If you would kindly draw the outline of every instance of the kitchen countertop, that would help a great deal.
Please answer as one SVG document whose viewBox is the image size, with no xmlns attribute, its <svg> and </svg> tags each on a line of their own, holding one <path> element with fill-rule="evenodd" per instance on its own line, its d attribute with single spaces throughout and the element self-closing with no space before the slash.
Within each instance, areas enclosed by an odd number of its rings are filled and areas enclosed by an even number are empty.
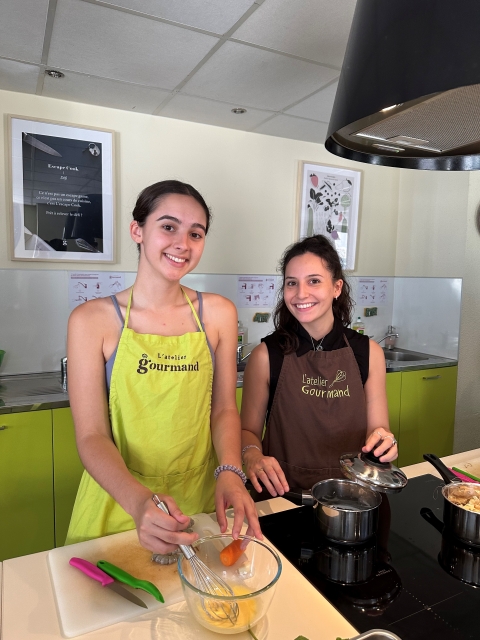
<svg viewBox="0 0 480 640">
<path fill-rule="evenodd" d="M 5 376 L 0 377 L 0 414 L 38 410 L 43 410 L 70 406 L 68 395 L 62 388 L 60 372 L 25 374 Z"/>
<path fill-rule="evenodd" d="M 61 640 L 61 636 L 47 562 L 47 551 L 3 562 L 3 585 L 1 581 L 2 567 L 0 563 L 0 583 L 2 587 L 2 613 L 1 640 Z M 267 616 L 268 624 L 266 640 L 293 640 L 300 634 L 311 640 L 333 640 L 337 637 L 347 638 L 356 635 L 356 631 L 300 573 L 281 555 L 283 564 L 283 572 Z M 186 604 L 182 602 L 166 608 L 151 612 L 130 620 L 77 637 L 94 640 L 117 640 L 124 638 L 135 640 L 159 640 L 164 637 L 170 640 L 201 640 L 213 636 L 195 624 L 186 611 Z M 260 516 L 297 507 L 284 498 L 275 498 L 255 504 Z M 480 448 L 443 458 L 444 463 L 451 466 L 480 457 Z M 403 469 L 409 479 L 427 473 L 440 476 L 430 464 L 424 462 Z"/>
<path fill-rule="evenodd" d="M 48 551 L 3 561 L 3 617 L 2 640 L 61 640 L 61 636 L 52 586 L 47 563 Z M 282 576 L 278 582 L 276 592 L 267 615 L 267 634 L 261 636 L 258 640 L 293 640 L 302 634 L 310 640 L 335 640 L 338 636 L 349 639 L 358 633 L 297 570 L 280 554 L 283 563 Z M 136 640 L 210 640 L 214 637 L 219 639 L 223 636 L 206 631 L 195 622 L 188 612 L 186 602 L 178 603 L 78 637 L 90 640 L 118 640 L 122 638 Z M 257 503 L 257 509 L 260 516 L 297 507 L 281 497 Z M 252 638 L 245 632 L 236 636 L 242 640 Z"/>
<path fill-rule="evenodd" d="M 425 369 L 437 368 L 455 366 L 459 363 L 457 360 L 444 357 L 427 354 L 422 354 L 426 356 L 425 359 L 410 361 L 395 361 L 386 359 L 386 367 L 387 373 L 402 371 L 409 371 Z M 408 355 L 410 353 L 416 356 L 418 352 L 414 352 L 404 349 L 395 349 L 396 352 Z"/>
<path fill-rule="evenodd" d="M 68 393 L 62 389 L 60 372 L 48 372 L 46 373 L 39 373 L 12 375 L 0 377 L 0 414 L 38 410 L 44 410 L 69 406 Z M 387 373 L 392 372 L 405 371 L 454 366 L 458 364 L 457 360 L 432 355 L 428 355 L 428 359 L 413 361 L 386 361 Z M 238 371 L 236 388 L 242 388 L 244 371 Z M 405 354 L 409 351 L 401 349 Z"/>
<path fill-rule="evenodd" d="M 458 360 L 426 354 L 425 359 L 410 361 L 398 361 L 386 360 L 386 369 L 387 373 L 418 370 L 435 368 L 457 366 Z M 237 371 L 237 388 L 242 388 L 244 371 Z M 411 352 L 405 349 L 396 349 L 397 353 L 399 351 L 406 354 L 411 353 L 415 354 L 418 352 Z"/>
</svg>

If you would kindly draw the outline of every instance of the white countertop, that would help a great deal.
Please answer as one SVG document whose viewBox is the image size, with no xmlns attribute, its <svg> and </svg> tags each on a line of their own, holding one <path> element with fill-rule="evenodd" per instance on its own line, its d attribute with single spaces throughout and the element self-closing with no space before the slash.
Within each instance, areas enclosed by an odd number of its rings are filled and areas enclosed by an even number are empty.
<svg viewBox="0 0 480 640">
<path fill-rule="evenodd" d="M 2 640 L 58 640 L 62 639 L 47 561 L 47 551 L 4 561 L 3 566 L 3 611 Z M 346 639 L 354 636 L 358 633 L 293 566 L 281 553 L 283 567 L 282 575 L 267 615 L 266 633 L 258 640 L 293 640 L 301 634 L 310 640 L 334 640 L 339 636 Z M 198 625 L 190 615 L 185 601 L 165 608 L 147 613 L 135 618 L 77 637 L 93 640 L 202 640 L 220 639 L 222 635 L 209 632 Z M 257 503 L 259 514 L 264 515 L 296 507 L 282 497 Z M 251 636 L 245 632 L 236 636 L 240 640 L 251 640 Z"/>
<path fill-rule="evenodd" d="M 0 609 L 0 640 L 61 640 L 61 636 L 52 586 L 47 564 L 47 551 L 5 561 L 0 566 L 0 581 L 3 605 Z M 283 572 L 267 616 L 267 631 L 262 640 L 293 640 L 301 634 L 310 640 L 334 640 L 338 637 L 350 638 L 358 633 L 295 568 L 280 552 L 283 564 Z M 110 626 L 78 637 L 90 640 L 200 640 L 214 637 L 220 640 L 220 634 L 212 634 L 196 624 L 188 613 L 185 601 L 166 608 L 150 612 L 131 620 Z M 282 498 L 278 498 L 257 503 L 258 515 L 264 515 L 296 507 L 292 503 Z M 425 462 L 402 469 L 409 479 L 427 473 L 440 477 L 431 464 Z M 480 449 L 442 458 L 447 467 L 480 457 Z M 239 639 L 250 638 L 249 634 L 237 634 Z"/>
</svg>

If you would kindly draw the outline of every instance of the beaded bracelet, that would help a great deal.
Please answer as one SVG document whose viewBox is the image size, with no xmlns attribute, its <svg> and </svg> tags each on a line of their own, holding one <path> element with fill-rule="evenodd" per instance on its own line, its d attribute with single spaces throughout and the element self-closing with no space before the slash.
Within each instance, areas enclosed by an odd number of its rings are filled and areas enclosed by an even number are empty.
<svg viewBox="0 0 480 640">
<path fill-rule="evenodd" d="M 241 479 L 244 484 L 247 482 L 247 478 L 243 471 L 237 467 L 229 464 L 227 464 L 218 466 L 215 470 L 214 473 L 215 480 L 217 480 L 220 473 L 224 471 L 231 471 L 237 474 Z"/>
<path fill-rule="evenodd" d="M 249 444 L 244 447 L 243 448 L 241 452 L 241 458 L 244 463 L 244 457 L 243 459 L 244 453 L 245 451 L 250 448 L 255 448 L 259 450 L 262 454 L 262 450 L 258 446 L 253 444 Z"/>
</svg>

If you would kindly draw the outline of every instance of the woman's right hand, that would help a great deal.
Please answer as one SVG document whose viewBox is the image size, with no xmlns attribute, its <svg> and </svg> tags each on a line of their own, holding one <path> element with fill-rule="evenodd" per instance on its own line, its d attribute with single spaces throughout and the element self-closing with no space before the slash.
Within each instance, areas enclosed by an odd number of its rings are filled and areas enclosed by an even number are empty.
<svg viewBox="0 0 480 640">
<path fill-rule="evenodd" d="M 170 515 L 155 505 L 152 499 L 152 494 L 148 493 L 148 497 L 141 500 L 136 511 L 132 516 L 135 523 L 140 544 L 145 548 L 155 553 L 163 554 L 170 553 L 176 550 L 179 544 L 190 545 L 199 538 L 198 534 L 184 532 L 190 522 L 190 517 L 182 513 L 172 497 L 162 494 L 157 494 L 158 498 L 167 505 Z"/>
<path fill-rule="evenodd" d="M 260 480 L 273 497 L 285 495 L 283 494 L 290 490 L 285 475 L 278 462 L 273 456 L 264 456 L 262 452 L 252 446 L 251 448 L 244 452 L 244 462 L 247 476 L 251 481 L 255 489 L 259 493 L 263 492 Z"/>
</svg>

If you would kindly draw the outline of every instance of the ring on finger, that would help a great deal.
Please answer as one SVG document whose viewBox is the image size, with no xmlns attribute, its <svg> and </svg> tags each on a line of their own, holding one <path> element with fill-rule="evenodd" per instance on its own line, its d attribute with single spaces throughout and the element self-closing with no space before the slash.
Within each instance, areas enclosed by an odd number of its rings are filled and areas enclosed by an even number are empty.
<svg viewBox="0 0 480 640">
<path fill-rule="evenodd" d="M 392 446 L 396 445 L 397 443 L 397 442 L 396 438 L 392 435 L 387 434 L 384 439 L 389 438 L 392 440 Z"/>
<path fill-rule="evenodd" d="M 265 470 L 262 468 L 258 468 L 257 471 L 257 473 L 263 472 Z"/>
</svg>

